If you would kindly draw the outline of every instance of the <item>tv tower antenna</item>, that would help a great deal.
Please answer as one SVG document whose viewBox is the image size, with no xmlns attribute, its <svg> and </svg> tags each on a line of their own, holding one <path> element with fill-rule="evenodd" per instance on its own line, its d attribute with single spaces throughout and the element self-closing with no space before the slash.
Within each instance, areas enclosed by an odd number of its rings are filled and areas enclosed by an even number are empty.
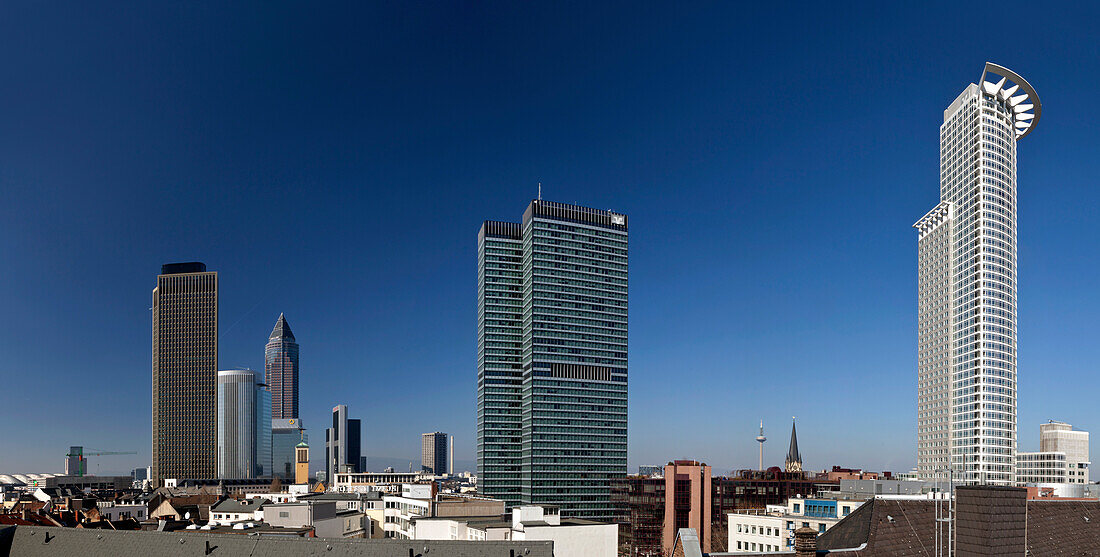
<svg viewBox="0 0 1100 557">
<path fill-rule="evenodd" d="M 759 444 L 759 470 L 763 470 L 763 450 L 765 441 L 767 440 L 764 434 L 763 426 L 763 422 L 761 419 L 760 426 L 760 432 L 756 439 Z"/>
<path fill-rule="evenodd" d="M 538 194 L 537 198 L 540 202 L 541 200 L 541 182 L 538 182 Z"/>
</svg>

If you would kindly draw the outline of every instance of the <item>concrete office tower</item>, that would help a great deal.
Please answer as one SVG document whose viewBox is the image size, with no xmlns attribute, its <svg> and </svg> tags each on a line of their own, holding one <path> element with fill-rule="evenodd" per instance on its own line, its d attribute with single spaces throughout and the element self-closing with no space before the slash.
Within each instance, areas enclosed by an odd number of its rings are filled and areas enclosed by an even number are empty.
<svg viewBox="0 0 1100 557">
<path fill-rule="evenodd" d="M 940 132 L 940 203 L 913 225 L 918 231 L 918 473 L 923 480 L 946 478 L 949 465 L 956 479 L 966 483 L 1013 484 L 1017 433 L 1016 351 L 1017 141 L 1029 134 L 1039 119 L 1041 106 L 1034 90 L 1019 74 L 987 62 L 978 86 L 972 83 L 946 108 Z"/>
<path fill-rule="evenodd" d="M 440 432 L 422 434 L 422 471 L 435 475 L 444 475 L 452 472 L 447 467 L 448 439 L 448 434 Z"/>
<path fill-rule="evenodd" d="M 299 419 L 276 419 L 271 419 L 272 435 L 272 476 L 281 478 L 290 481 L 295 477 L 295 458 L 296 446 L 301 442 L 309 442 Z"/>
<path fill-rule="evenodd" d="M 299 347 L 284 315 L 280 315 L 265 348 L 265 371 L 267 382 L 271 386 L 273 405 L 273 419 L 298 419 L 299 379 Z"/>
<path fill-rule="evenodd" d="M 218 290 L 218 276 L 216 272 L 207 272 L 204 263 L 164 264 L 152 294 L 152 482 L 155 487 L 161 486 L 165 478 L 213 478 L 217 472 Z"/>
<path fill-rule="evenodd" d="M 1040 452 L 1018 452 L 1016 456 L 1017 474 L 1016 480 L 1019 485 L 1032 484 L 1089 484 L 1090 453 L 1088 432 L 1074 429 L 1069 423 L 1051 421 L 1040 425 Z"/>
<path fill-rule="evenodd" d="M 335 481 L 335 473 L 357 472 L 360 463 L 361 451 L 361 435 L 360 431 L 361 423 L 359 419 L 347 419 L 348 410 L 346 405 L 338 405 L 332 409 L 332 427 L 326 430 L 326 476 L 331 481 Z"/>
<path fill-rule="evenodd" d="M 485 221 L 478 234 L 478 404 L 477 449 L 479 492 L 510 504 L 557 505 L 566 516 L 610 520 L 614 514 L 610 499 L 610 479 L 626 474 L 627 419 L 627 217 L 617 213 L 539 200 L 531 201 L 520 223 Z"/>
</svg>

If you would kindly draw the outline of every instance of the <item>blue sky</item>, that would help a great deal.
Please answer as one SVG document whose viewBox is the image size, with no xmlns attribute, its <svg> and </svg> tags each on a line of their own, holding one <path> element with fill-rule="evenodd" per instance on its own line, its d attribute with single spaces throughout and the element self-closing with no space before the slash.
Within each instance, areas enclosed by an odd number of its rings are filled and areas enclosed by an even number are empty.
<svg viewBox="0 0 1100 557">
<path fill-rule="evenodd" d="M 456 434 L 456 459 L 472 461 L 475 419 L 476 232 L 483 219 L 518 219 L 541 180 L 544 198 L 625 212 L 631 219 L 630 466 L 686 457 L 705 460 L 720 470 L 756 465 L 756 422 L 766 421 L 769 463 L 781 461 L 794 415 L 807 467 L 838 465 L 903 471 L 915 462 L 916 236 L 910 226 L 938 201 L 938 129 L 944 109 L 990 60 L 1018 71 L 1035 86 L 1044 104 L 1042 120 L 1019 150 L 1020 449 L 1038 449 L 1038 423 L 1054 417 L 1087 429 L 1098 429 L 1097 259 L 1099 42 L 1095 38 L 1096 5 L 927 4 L 825 3 L 771 9 L 763 4 L 497 3 L 306 4 L 298 2 L 70 4 L 7 2 L 0 6 L 0 366 L 0 473 L 59 471 L 68 445 L 139 451 L 140 456 L 99 459 L 102 472 L 148 464 L 150 416 L 150 293 L 162 262 L 200 260 L 221 273 L 221 367 L 263 366 L 263 345 L 279 313 L 284 311 L 301 345 L 301 416 L 317 441 L 331 405 L 345 402 L 364 423 L 364 448 L 372 456 L 414 458 L 425 430 Z"/>
</svg>

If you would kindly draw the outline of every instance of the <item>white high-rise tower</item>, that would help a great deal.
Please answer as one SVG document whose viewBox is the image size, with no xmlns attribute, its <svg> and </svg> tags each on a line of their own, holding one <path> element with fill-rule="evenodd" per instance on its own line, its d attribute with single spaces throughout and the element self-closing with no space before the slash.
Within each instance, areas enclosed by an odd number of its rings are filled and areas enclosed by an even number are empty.
<svg viewBox="0 0 1100 557">
<path fill-rule="evenodd" d="M 918 230 L 918 472 L 922 479 L 946 478 L 949 465 L 956 481 L 1013 485 L 1017 434 L 1017 371 L 1016 144 L 1033 130 L 1042 110 L 1037 94 L 1028 82 L 1009 69 L 987 62 L 978 85 L 971 84 L 946 108 L 940 132 L 940 203 L 913 226 Z"/>
</svg>

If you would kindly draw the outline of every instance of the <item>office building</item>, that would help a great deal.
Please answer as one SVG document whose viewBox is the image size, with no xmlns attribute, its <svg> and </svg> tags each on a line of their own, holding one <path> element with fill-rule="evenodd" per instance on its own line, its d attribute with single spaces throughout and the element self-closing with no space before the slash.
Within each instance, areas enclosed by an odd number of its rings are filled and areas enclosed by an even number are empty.
<svg viewBox="0 0 1100 557">
<path fill-rule="evenodd" d="M 275 419 L 298 419 L 299 379 L 299 346 L 283 314 L 281 313 L 265 347 L 265 375 L 272 392 L 272 414 Z"/>
<path fill-rule="evenodd" d="M 448 437 L 446 433 L 438 432 L 422 434 L 422 471 L 434 475 L 444 475 L 452 472 L 447 467 L 448 443 Z"/>
<path fill-rule="evenodd" d="M 228 479 L 257 478 L 263 456 L 259 445 L 263 436 L 260 425 L 264 413 L 261 409 L 265 401 L 263 395 L 266 391 L 252 370 L 224 370 L 218 372 L 218 408 L 217 412 L 218 434 L 218 477 Z M 270 436 L 266 444 L 268 459 L 270 459 Z"/>
<path fill-rule="evenodd" d="M 338 405 L 332 409 L 332 427 L 326 430 L 326 458 L 325 469 L 327 478 L 335 478 L 337 473 L 357 473 L 361 455 L 361 423 L 359 419 L 349 419 L 347 405 Z"/>
<path fill-rule="evenodd" d="M 666 465 L 663 474 L 664 484 L 664 501 L 665 507 L 662 531 L 663 549 L 662 555 L 672 555 L 677 531 L 681 528 L 694 528 L 705 551 L 711 551 L 712 525 L 712 509 L 713 497 L 711 467 L 703 463 L 691 460 L 676 460 Z"/>
<path fill-rule="evenodd" d="M 1019 485 L 1037 485 L 1046 487 L 1050 484 L 1089 484 L 1090 455 L 1089 450 L 1089 432 L 1076 430 L 1068 423 L 1052 421 L 1040 425 L 1040 452 L 1018 452 L 1016 456 L 1016 480 Z"/>
<path fill-rule="evenodd" d="M 308 442 L 308 438 L 301 424 L 301 420 L 296 418 L 290 419 L 280 419 L 276 418 L 271 420 L 272 471 L 270 475 L 286 480 L 292 480 L 295 475 L 295 449 L 299 442 Z"/>
<path fill-rule="evenodd" d="M 622 524 L 623 543 L 630 556 L 665 555 L 665 548 L 674 543 L 676 538 L 668 539 L 665 535 L 666 525 L 670 523 L 676 528 L 691 519 L 691 512 L 683 509 L 694 509 L 710 516 L 710 552 L 727 551 L 727 514 L 740 509 L 757 509 L 763 511 L 768 505 L 785 503 L 791 497 L 835 489 L 839 483 L 825 480 L 809 480 L 804 472 L 788 473 L 777 467 L 761 470 L 741 470 L 733 477 L 709 477 L 710 493 L 709 512 L 704 501 L 695 498 L 693 483 L 682 478 L 669 484 L 667 476 L 672 470 L 667 466 L 663 477 L 636 475 L 617 478 L 612 483 L 612 499 L 619 513 L 614 521 Z M 700 471 L 696 485 L 701 487 L 707 484 Z M 691 460 L 679 468 L 690 470 Z M 669 498 L 681 500 L 669 504 Z"/>
<path fill-rule="evenodd" d="M 795 531 L 800 528 L 812 528 L 819 535 L 824 533 L 861 506 L 866 501 L 820 498 L 791 497 L 784 505 L 769 505 L 762 511 L 758 509 L 736 511 L 728 514 L 728 552 L 777 552 L 794 550 Z"/>
<path fill-rule="evenodd" d="M 164 264 L 152 294 L 152 478 L 154 486 L 160 486 L 165 478 L 213 478 L 217 471 L 218 300 L 218 273 L 206 271 L 205 263 Z"/>
<path fill-rule="evenodd" d="M 479 491 L 512 505 L 558 505 L 564 516 L 608 520 L 615 514 L 610 504 L 610 479 L 626 475 L 627 415 L 627 216 L 618 213 L 539 200 L 531 201 L 520 223 L 485 221 L 478 234 L 478 399 L 477 452 Z"/>
<path fill-rule="evenodd" d="M 270 386 L 259 382 L 256 386 L 256 402 L 254 418 L 255 430 L 255 460 L 254 477 L 261 478 L 273 478 L 273 473 L 272 402 Z"/>
<path fill-rule="evenodd" d="M 1017 142 L 1033 130 L 1042 109 L 1034 89 L 1019 74 L 987 62 L 978 85 L 971 84 L 946 108 L 940 132 L 940 203 L 913 225 L 918 231 L 918 471 L 922 479 L 946 478 L 949 465 L 956 479 L 965 483 L 1014 484 L 1015 453 L 1017 446 L 1016 400 L 1017 326 L 1016 295 Z"/>
</svg>

